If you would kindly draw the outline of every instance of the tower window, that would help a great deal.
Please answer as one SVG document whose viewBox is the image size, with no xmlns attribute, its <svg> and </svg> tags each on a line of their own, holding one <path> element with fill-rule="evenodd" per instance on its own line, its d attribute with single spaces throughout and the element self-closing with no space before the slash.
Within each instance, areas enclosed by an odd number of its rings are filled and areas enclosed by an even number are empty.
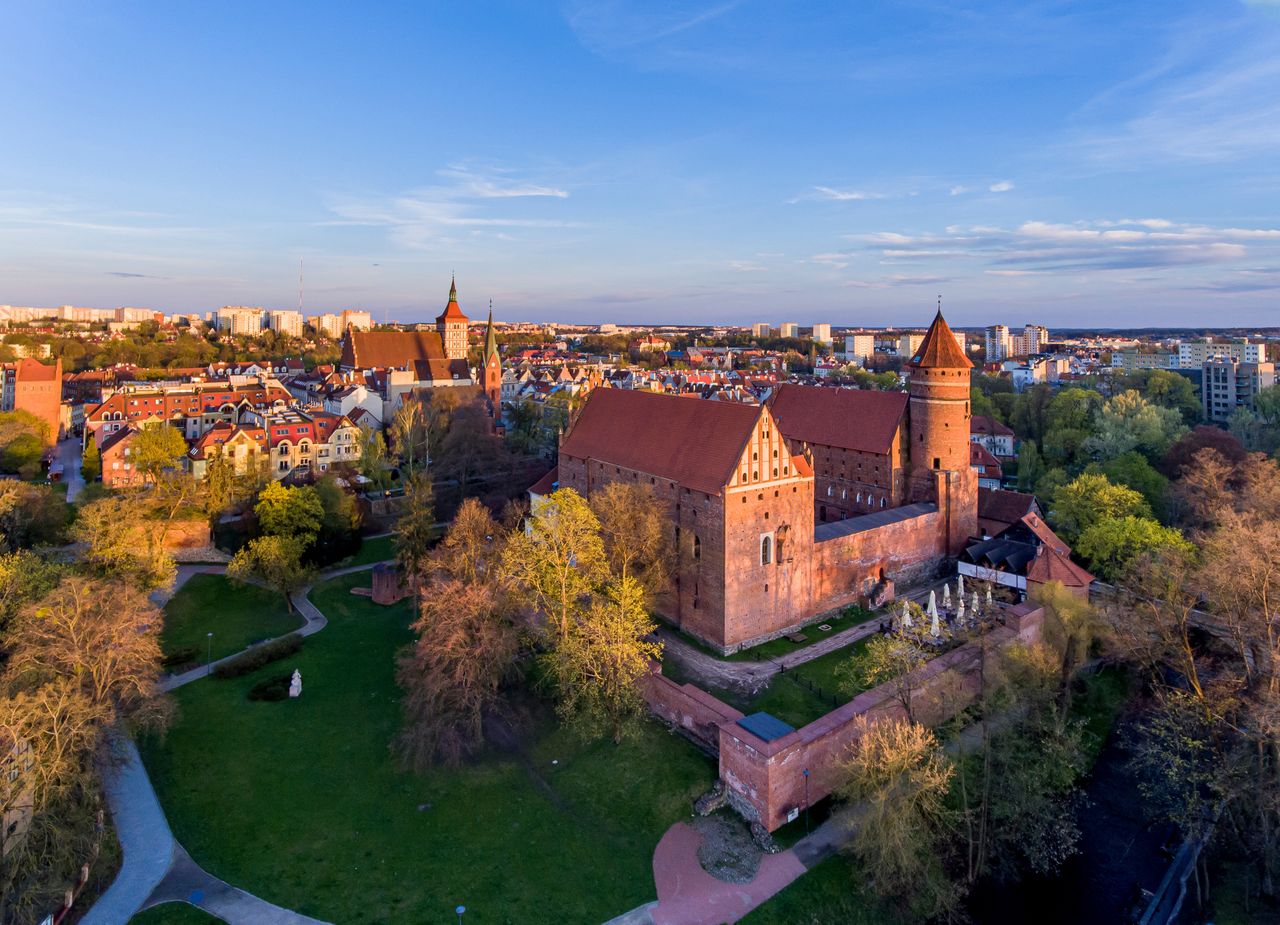
<svg viewBox="0 0 1280 925">
<path fill-rule="evenodd" d="M 936 457 L 933 460 L 933 467 L 935 470 L 940 469 L 940 458 Z"/>
<path fill-rule="evenodd" d="M 769 535 L 765 535 L 761 538 L 760 553 L 760 563 L 763 567 L 772 563 L 772 537 Z"/>
</svg>

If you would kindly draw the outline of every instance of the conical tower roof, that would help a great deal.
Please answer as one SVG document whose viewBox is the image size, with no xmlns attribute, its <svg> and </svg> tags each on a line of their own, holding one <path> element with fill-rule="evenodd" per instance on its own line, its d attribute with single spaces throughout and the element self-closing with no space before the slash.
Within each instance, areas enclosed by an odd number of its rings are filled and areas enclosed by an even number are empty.
<svg viewBox="0 0 1280 925">
<path fill-rule="evenodd" d="M 919 368 L 938 368 L 967 369 L 972 368 L 972 364 L 958 344 L 953 333 L 939 310 L 918 349 L 909 361 L 911 366 Z"/>
<path fill-rule="evenodd" d="M 497 354 L 498 350 L 492 315 L 492 307 L 490 307 L 488 318 L 484 348 L 483 357 L 487 363 L 489 357 Z"/>
<path fill-rule="evenodd" d="M 437 322 L 453 321 L 466 322 L 469 320 L 462 311 L 457 301 L 456 282 L 451 277 L 451 285 L 448 302 L 444 310 L 441 315 L 437 317 Z"/>
</svg>

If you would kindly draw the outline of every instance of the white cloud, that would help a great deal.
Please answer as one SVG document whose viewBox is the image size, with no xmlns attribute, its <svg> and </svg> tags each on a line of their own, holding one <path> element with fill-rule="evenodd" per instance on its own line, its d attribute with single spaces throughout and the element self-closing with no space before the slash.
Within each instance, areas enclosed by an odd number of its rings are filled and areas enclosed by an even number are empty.
<svg viewBox="0 0 1280 925">
<path fill-rule="evenodd" d="M 970 188 L 963 185 L 952 185 L 949 190 L 949 195 L 956 196 L 969 192 Z"/>
<path fill-rule="evenodd" d="M 1010 181 L 999 181 L 989 186 L 989 191 L 995 193 L 1007 192 L 1014 189 L 1014 183 Z"/>
<path fill-rule="evenodd" d="M 888 198 L 887 194 L 871 192 L 860 190 L 844 190 L 826 186 L 814 186 L 811 191 L 788 200 L 792 204 L 803 201 L 836 201 L 840 202 L 881 200 Z"/>
</svg>

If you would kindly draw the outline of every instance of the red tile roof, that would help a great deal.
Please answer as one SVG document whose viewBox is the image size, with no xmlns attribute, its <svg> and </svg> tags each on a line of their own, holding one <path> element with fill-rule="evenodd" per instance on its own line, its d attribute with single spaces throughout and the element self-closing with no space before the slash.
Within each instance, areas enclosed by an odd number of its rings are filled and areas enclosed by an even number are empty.
<svg viewBox="0 0 1280 925">
<path fill-rule="evenodd" d="M 972 415 L 971 420 L 971 434 L 1002 436 L 1014 436 L 1014 431 L 1004 424 L 989 416 L 981 415 Z"/>
<path fill-rule="evenodd" d="M 1026 573 L 1028 580 L 1042 583 L 1057 580 L 1067 587 L 1089 587 L 1094 579 L 1090 573 L 1070 560 L 1067 554 L 1049 545 L 1042 545 L 1036 557 L 1027 568 Z"/>
<path fill-rule="evenodd" d="M 559 474 L 558 465 L 549 471 L 541 478 L 529 489 L 529 493 L 534 495 L 545 496 L 551 493 L 558 482 L 559 478 Z"/>
<path fill-rule="evenodd" d="M 782 434 L 789 439 L 816 445 L 837 447 L 884 455 L 890 453 L 894 437 L 904 420 L 908 403 L 907 393 L 803 386 L 783 383 L 768 402 Z"/>
<path fill-rule="evenodd" d="M 1002 477 L 1002 467 L 1000 461 L 988 450 L 982 444 L 970 442 L 970 465 L 974 467 L 981 466 L 985 469 L 984 475 L 996 477 Z"/>
<path fill-rule="evenodd" d="M 384 368 L 408 369 L 417 361 L 430 361 L 447 362 L 440 334 L 434 331 L 359 331 L 349 328 L 343 340 L 341 363 L 344 367 L 355 369 Z"/>
<path fill-rule="evenodd" d="M 1021 522 L 1031 530 L 1043 544 L 1052 548 L 1063 555 L 1069 555 L 1070 547 L 1066 545 L 1036 513 L 1031 512 L 1021 518 Z"/>
<path fill-rule="evenodd" d="M 593 391 L 561 444 L 561 454 L 581 459 L 591 459 L 676 481 L 686 488 L 717 494 L 728 484 L 763 410 L 760 406 L 733 402 L 717 402 L 622 389 L 600 388 Z"/>
<path fill-rule="evenodd" d="M 927 332 L 919 348 L 908 363 L 913 366 L 921 368 L 971 369 L 972 365 L 957 342 L 953 333 L 939 311 Z"/>
<path fill-rule="evenodd" d="M 16 371 L 18 379 L 24 381 L 54 381 L 60 377 L 59 363 L 45 364 L 30 358 L 19 359 L 16 365 Z"/>
<path fill-rule="evenodd" d="M 445 309 L 441 315 L 436 318 L 437 322 L 454 321 L 466 323 L 469 319 L 463 314 L 457 301 L 456 288 L 456 284 L 451 281 L 451 285 L 448 302 Z"/>
</svg>

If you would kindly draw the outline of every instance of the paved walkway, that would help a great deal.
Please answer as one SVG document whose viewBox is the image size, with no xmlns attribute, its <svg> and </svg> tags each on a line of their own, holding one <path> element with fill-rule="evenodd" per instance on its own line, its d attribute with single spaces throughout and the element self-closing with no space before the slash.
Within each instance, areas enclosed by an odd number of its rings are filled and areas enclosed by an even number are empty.
<svg viewBox="0 0 1280 925">
<path fill-rule="evenodd" d="M 81 454 L 81 443 L 79 439 L 73 437 L 58 442 L 58 458 L 64 468 L 62 480 L 67 486 L 66 502 L 75 502 L 86 486 L 81 470 L 82 461 Z"/>
<path fill-rule="evenodd" d="M 115 880 L 80 921 L 85 925 L 124 925 L 140 910 L 166 902 L 187 902 L 233 925 L 323 925 L 327 924 L 274 905 L 209 875 L 193 861 L 173 836 L 133 740 L 121 741 L 122 762 L 104 771 L 103 779 L 107 800 L 123 851 L 123 862 Z M 195 574 L 224 574 L 225 565 L 181 565 L 171 586 L 152 593 L 151 600 L 161 607 Z M 308 636 L 322 630 L 328 621 L 309 599 L 311 585 L 296 594 L 294 604 L 307 622 L 298 632 Z M 208 675 L 208 669 L 204 667 L 165 679 L 160 686 L 167 691 Z M 376 562 L 322 572 L 316 582 L 373 568 Z"/>
</svg>

